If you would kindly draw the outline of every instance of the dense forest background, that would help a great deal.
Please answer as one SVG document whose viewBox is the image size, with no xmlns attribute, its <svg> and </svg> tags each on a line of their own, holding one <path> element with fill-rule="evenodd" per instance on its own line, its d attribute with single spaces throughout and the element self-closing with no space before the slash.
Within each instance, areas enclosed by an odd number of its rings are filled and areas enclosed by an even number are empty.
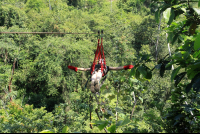
<svg viewBox="0 0 200 134">
<path fill-rule="evenodd" d="M 120 133 L 124 132 L 137 133 L 162 133 L 160 132 L 174 133 L 185 132 L 196 133 L 200 132 L 200 46 L 200 8 L 200 0 L 193 1 L 187 0 L 0 0 L 0 32 L 47 32 L 86 33 L 84 34 L 0 34 L 0 133 L 11 133 L 27 132 L 31 133 L 40 132 L 73 132 L 98 133 L 103 132 Z M 131 64 L 135 67 L 129 70 L 115 71 L 108 71 L 107 78 L 101 88 L 99 100 L 100 105 L 89 89 L 90 82 L 85 86 L 90 73 L 81 71 L 75 72 L 67 67 L 69 65 L 86 68 L 91 67 L 96 49 L 98 36 L 97 31 L 104 29 L 103 39 L 103 43 L 107 66 L 117 67 Z"/>
</svg>

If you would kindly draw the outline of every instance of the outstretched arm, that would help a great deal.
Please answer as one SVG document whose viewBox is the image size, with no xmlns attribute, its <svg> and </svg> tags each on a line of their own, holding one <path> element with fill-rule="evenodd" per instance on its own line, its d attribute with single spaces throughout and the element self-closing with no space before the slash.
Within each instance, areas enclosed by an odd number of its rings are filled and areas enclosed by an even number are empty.
<svg viewBox="0 0 200 134">
<path fill-rule="evenodd" d="M 80 68 L 72 66 L 68 66 L 68 68 L 74 70 L 76 73 L 78 70 L 83 71 L 90 71 L 90 68 Z"/>
<path fill-rule="evenodd" d="M 128 66 L 115 67 L 110 67 L 109 65 L 109 70 L 121 70 L 126 69 L 124 70 L 131 69 L 135 66 L 131 65 L 126 65 Z"/>
<path fill-rule="evenodd" d="M 90 71 L 90 68 L 77 68 L 77 70 L 84 71 Z"/>
<path fill-rule="evenodd" d="M 122 70 L 125 69 L 123 70 L 131 69 L 135 66 L 131 65 L 125 65 L 127 66 L 115 67 L 110 67 L 109 65 L 109 70 Z M 91 68 L 80 68 L 72 66 L 68 66 L 68 68 L 74 70 L 76 73 L 78 70 L 83 71 L 90 71 Z"/>
</svg>

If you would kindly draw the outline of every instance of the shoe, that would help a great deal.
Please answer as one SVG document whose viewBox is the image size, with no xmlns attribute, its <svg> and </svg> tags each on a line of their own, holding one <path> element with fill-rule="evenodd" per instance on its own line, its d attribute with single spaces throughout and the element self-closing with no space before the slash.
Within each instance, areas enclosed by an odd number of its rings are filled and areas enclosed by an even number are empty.
<svg viewBox="0 0 200 134">
<path fill-rule="evenodd" d="M 94 86 L 95 85 L 91 85 L 91 92 L 94 93 L 95 93 Z"/>
<path fill-rule="evenodd" d="M 95 81 L 94 84 L 94 90 L 97 92 L 99 92 L 100 89 L 98 81 Z"/>
</svg>

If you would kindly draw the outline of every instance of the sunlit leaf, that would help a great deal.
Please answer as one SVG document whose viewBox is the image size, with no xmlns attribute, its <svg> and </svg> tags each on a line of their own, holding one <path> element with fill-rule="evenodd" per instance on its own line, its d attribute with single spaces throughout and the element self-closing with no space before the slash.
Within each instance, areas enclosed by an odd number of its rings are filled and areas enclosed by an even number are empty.
<svg viewBox="0 0 200 134">
<path fill-rule="evenodd" d="M 184 8 L 182 8 L 180 9 L 186 13 L 186 9 Z"/>
<path fill-rule="evenodd" d="M 38 133 L 55 133 L 49 130 L 44 130 Z"/>
<path fill-rule="evenodd" d="M 196 39 L 194 43 L 194 48 L 197 52 L 198 49 L 200 49 L 200 34 L 198 34 Z"/>
<path fill-rule="evenodd" d="M 62 129 L 62 133 L 68 133 L 69 129 L 69 128 L 70 127 L 66 126 Z"/>
<path fill-rule="evenodd" d="M 116 129 L 116 125 L 113 125 L 109 127 L 108 130 L 109 131 L 112 133 L 115 133 Z"/>
<path fill-rule="evenodd" d="M 195 12 L 199 15 L 200 15 L 200 9 L 196 8 L 193 8 Z"/>
<path fill-rule="evenodd" d="M 139 98 L 143 104 L 143 100 L 140 96 Z"/>
<path fill-rule="evenodd" d="M 164 17 L 166 23 L 168 23 L 170 18 L 171 12 L 171 8 L 167 8 L 163 13 L 163 17 Z"/>
</svg>

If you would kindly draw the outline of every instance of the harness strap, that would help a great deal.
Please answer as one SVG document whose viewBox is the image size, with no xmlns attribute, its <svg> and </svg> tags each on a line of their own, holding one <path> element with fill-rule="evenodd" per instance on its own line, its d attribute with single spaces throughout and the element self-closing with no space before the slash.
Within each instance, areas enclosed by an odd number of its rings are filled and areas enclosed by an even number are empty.
<svg viewBox="0 0 200 134">
<path fill-rule="evenodd" d="M 105 74 L 104 70 L 106 70 L 106 64 L 104 52 L 103 47 L 103 29 L 101 32 L 102 36 L 101 34 L 101 45 L 100 42 L 100 32 L 98 31 L 99 36 L 98 34 L 98 40 L 97 49 L 95 53 L 95 57 L 93 63 L 91 67 L 91 75 L 95 70 L 95 65 L 100 64 L 101 66 L 102 78 Z M 98 64 L 97 62 L 98 60 Z"/>
<path fill-rule="evenodd" d="M 98 41 L 97 48 L 95 54 L 94 60 L 91 68 L 91 75 L 94 71 L 95 69 L 95 65 L 98 63 L 96 63 L 98 59 L 99 55 L 100 47 L 99 45 L 100 39 L 99 40 L 100 32 L 98 30 L 98 35 L 99 33 L 98 37 Z"/>
</svg>

